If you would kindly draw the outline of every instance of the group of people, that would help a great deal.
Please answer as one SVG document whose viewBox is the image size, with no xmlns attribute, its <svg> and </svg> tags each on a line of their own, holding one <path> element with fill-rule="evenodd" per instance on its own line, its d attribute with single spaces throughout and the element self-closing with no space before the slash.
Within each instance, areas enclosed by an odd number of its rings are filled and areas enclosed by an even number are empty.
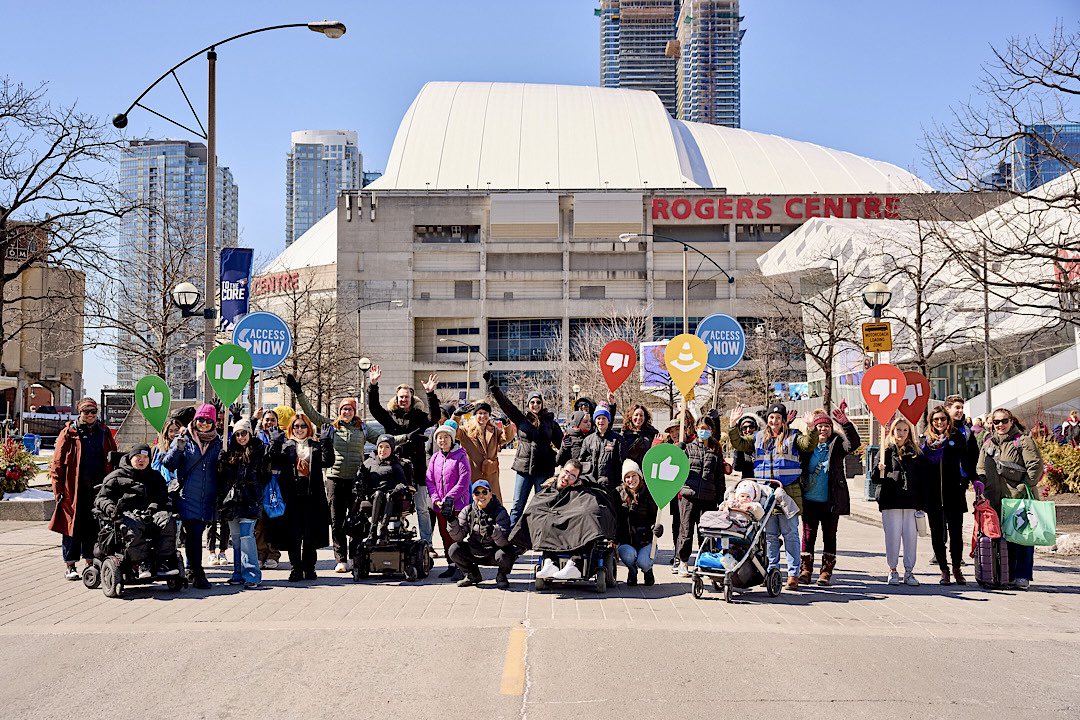
<svg viewBox="0 0 1080 720">
<path fill-rule="evenodd" d="M 689 458 L 690 472 L 671 509 L 674 573 L 689 576 L 695 530 L 703 513 L 753 501 L 751 489 L 728 494 L 728 474 L 772 485 L 780 500 L 764 523 L 770 570 L 785 564 L 789 590 L 813 582 L 818 535 L 823 536 L 817 585 L 830 586 L 836 568 L 838 518 L 851 512 L 844 459 L 863 442 L 842 406 L 829 414 L 820 409 L 805 416 L 806 433 L 791 427 L 797 414 L 776 403 L 762 419 L 737 407 L 731 412 L 727 440 L 735 455 L 728 465 L 718 414 L 696 417 L 685 408 L 660 431 L 643 405 L 630 407 L 620 431 L 614 430 L 615 403 L 577 398 L 565 432 L 538 392 L 529 395 L 523 407 L 516 406 L 486 372 L 489 393 L 510 422 L 497 424 L 487 401 L 461 407 L 438 404 L 435 374 L 423 384 L 426 406 L 407 383 L 398 385 L 386 405 L 381 404 L 379 366 L 371 367 L 368 406 L 381 429 L 360 420 L 355 399 L 341 401 L 336 418 L 319 414 L 295 377 L 286 378 L 301 411 L 280 407 L 236 419 L 225 442 L 222 412 L 211 403 L 173 413 L 154 444 L 135 447 L 112 467 L 116 446 L 111 433 L 97 420 L 97 404 L 87 397 L 78 403 L 79 417 L 59 434 L 51 470 L 57 509 L 49 527 L 62 534 L 66 578 L 78 579 L 77 561 L 91 562 L 100 525 L 115 525 L 138 547 L 139 574 L 176 574 L 176 543 L 182 538 L 188 576 L 195 589 L 209 587 L 202 559 L 204 533 L 212 565 L 233 565 L 229 583 L 257 588 L 264 568 L 276 568 L 283 550 L 288 553 L 291 583 L 314 579 L 317 549 L 332 544 L 336 573 L 350 570 L 346 520 L 359 495 L 372 500 L 371 539 L 385 532 L 394 493 L 411 493 L 420 538 L 430 544 L 437 527 L 448 564 L 440 576 L 465 586 L 481 583 L 480 566 L 496 566 L 496 586 L 506 588 L 514 561 L 528 549 L 552 553 L 580 548 L 599 537 L 612 538 L 630 584 L 653 585 L 657 540 L 664 532 L 640 465 L 648 449 L 659 443 L 677 443 Z M 930 412 L 924 436 L 903 417 L 891 422 L 872 472 L 884 530 L 889 583 L 915 585 L 917 521 L 925 513 L 943 584 L 963 583 L 965 492 L 970 485 L 1000 513 L 1001 497 L 1015 497 L 1040 480 L 1043 465 L 1036 446 L 1007 409 L 993 412 L 991 429 L 980 437 L 965 419 L 963 399 L 955 396 Z M 1009 545 L 1010 576 L 1015 587 L 1026 588 L 1032 577 L 1032 548 Z M 579 557 L 561 566 L 546 554 L 537 578 L 576 579 L 584 570 Z M 499 450 L 515 441 L 513 494 L 505 496 L 499 481 Z M 269 487 L 284 506 L 273 518 L 265 505 Z M 904 575 L 896 569 L 903 548 Z M 231 539 L 232 563 L 223 554 Z"/>
</svg>

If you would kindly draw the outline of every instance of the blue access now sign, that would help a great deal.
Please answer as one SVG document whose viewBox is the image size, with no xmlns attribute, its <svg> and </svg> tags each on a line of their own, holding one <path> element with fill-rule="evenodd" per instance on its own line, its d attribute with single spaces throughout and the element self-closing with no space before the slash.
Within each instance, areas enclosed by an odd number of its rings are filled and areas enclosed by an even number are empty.
<svg viewBox="0 0 1080 720">
<path fill-rule="evenodd" d="M 262 311 L 257 311 L 243 316 L 237 323 L 233 332 L 233 343 L 247 351 L 251 356 L 253 369 L 259 371 L 271 370 L 281 365 L 291 352 L 293 341 L 290 329 L 283 319 L 273 313 Z"/>
<path fill-rule="evenodd" d="M 728 370 L 736 366 L 744 356 L 746 345 L 745 331 L 735 318 L 725 314 L 716 313 L 704 318 L 697 327 L 696 334 L 705 344 L 708 349 L 707 366 L 715 370 Z"/>
</svg>

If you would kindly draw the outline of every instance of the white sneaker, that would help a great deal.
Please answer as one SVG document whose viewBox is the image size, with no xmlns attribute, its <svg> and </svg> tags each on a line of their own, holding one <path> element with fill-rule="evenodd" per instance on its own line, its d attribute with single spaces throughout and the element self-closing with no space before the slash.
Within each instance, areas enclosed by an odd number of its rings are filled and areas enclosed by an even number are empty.
<svg viewBox="0 0 1080 720">
<path fill-rule="evenodd" d="M 535 577 L 545 579 L 554 577 L 559 570 L 559 567 L 549 558 L 544 560 L 542 566 L 538 572 L 537 572 Z"/>
<path fill-rule="evenodd" d="M 220 552 L 218 555 L 218 566 L 231 566 L 232 562 L 231 558 L 227 558 L 226 553 Z"/>
<path fill-rule="evenodd" d="M 345 563 L 340 562 L 336 564 L 334 571 L 336 573 L 345 573 L 349 571 Z"/>
<path fill-rule="evenodd" d="M 218 554 L 212 552 L 208 554 L 207 559 L 205 563 L 206 566 L 212 566 L 214 567 L 219 566 Z"/>
<path fill-rule="evenodd" d="M 902 584 L 901 579 L 897 571 L 894 570 L 889 573 L 887 580 L 888 585 L 898 585 Z"/>
<path fill-rule="evenodd" d="M 278 562 L 272 558 L 268 558 L 263 565 L 267 569 L 276 569 L 278 566 Z"/>
<path fill-rule="evenodd" d="M 65 571 L 64 576 L 66 580 L 73 581 L 81 579 L 81 575 L 75 567 L 68 567 Z"/>
<path fill-rule="evenodd" d="M 678 575 L 681 577 L 689 577 L 690 575 L 688 564 L 684 562 L 680 562 L 678 566 Z"/>
<path fill-rule="evenodd" d="M 1029 588 L 1030 582 L 1029 580 L 1021 578 L 1017 578 L 1013 583 L 1013 588 L 1020 590 L 1026 590 Z"/>
<path fill-rule="evenodd" d="M 138 574 L 138 579 L 142 580 L 149 579 L 153 576 L 149 569 L 146 565 L 141 565 Z"/>
<path fill-rule="evenodd" d="M 554 579 L 565 580 L 574 580 L 582 578 L 582 574 L 575 563 L 571 561 L 567 561 L 565 565 L 552 576 Z"/>
<path fill-rule="evenodd" d="M 911 572 L 905 573 L 903 581 L 905 585 L 914 587 L 915 586 L 919 586 L 919 582 L 915 576 Z"/>
</svg>

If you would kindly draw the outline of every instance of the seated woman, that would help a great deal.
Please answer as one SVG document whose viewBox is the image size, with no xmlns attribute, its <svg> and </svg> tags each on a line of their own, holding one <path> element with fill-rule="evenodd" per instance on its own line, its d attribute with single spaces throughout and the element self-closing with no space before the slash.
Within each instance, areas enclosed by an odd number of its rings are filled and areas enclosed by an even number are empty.
<svg viewBox="0 0 1080 720">
<path fill-rule="evenodd" d="M 396 442 L 394 437 L 386 433 L 378 437 L 375 455 L 366 459 L 361 469 L 359 487 L 372 500 L 372 523 L 367 541 L 373 541 L 378 537 L 385 535 L 387 525 L 393 511 L 393 504 L 390 499 L 395 493 L 415 492 L 415 488 L 409 487 L 405 472 L 400 460 L 394 453 Z"/>
<path fill-rule="evenodd" d="M 151 468 L 150 447 L 143 443 L 123 457 L 118 468 L 106 477 L 93 504 L 103 528 L 107 533 L 118 519 L 123 529 L 123 541 L 127 547 L 126 554 L 131 562 L 139 567 L 138 578 L 149 579 L 155 574 L 173 576 L 179 574 L 176 551 L 176 521 L 171 511 L 171 504 L 164 478 L 158 471 Z"/>
<path fill-rule="evenodd" d="M 536 577 L 566 580 L 582 578 L 583 557 L 597 540 L 615 538 L 615 513 L 606 492 L 580 480 L 582 465 L 578 460 L 570 460 L 560 470 L 558 475 L 543 484 L 541 492 L 532 498 L 511 534 L 510 542 L 521 551 L 533 549 L 543 552 L 544 562 Z M 556 562 L 559 554 L 574 554 L 562 569 Z"/>
</svg>

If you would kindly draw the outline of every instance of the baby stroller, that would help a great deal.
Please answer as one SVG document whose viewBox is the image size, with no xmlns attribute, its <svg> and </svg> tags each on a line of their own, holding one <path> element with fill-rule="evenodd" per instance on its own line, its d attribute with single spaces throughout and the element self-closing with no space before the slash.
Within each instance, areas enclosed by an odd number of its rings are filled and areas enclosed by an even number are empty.
<svg viewBox="0 0 1080 720">
<path fill-rule="evenodd" d="M 407 489 L 399 489 L 388 495 L 388 520 L 383 528 L 374 524 L 372 499 L 359 492 L 345 521 L 345 530 L 350 537 L 349 552 L 353 560 L 353 581 L 369 578 L 372 573 L 380 573 L 385 576 L 402 576 L 409 582 L 427 577 L 433 565 L 430 544 L 418 538 L 416 530 L 411 527 L 408 517 L 415 509 L 411 494 Z"/>
<path fill-rule="evenodd" d="M 782 591 L 783 578 L 779 568 L 769 569 L 764 527 L 776 505 L 776 496 L 772 489 L 763 485 L 763 498 L 761 503 L 764 513 L 760 520 L 752 520 L 745 529 L 733 526 L 725 513 L 717 511 L 703 513 L 699 522 L 699 532 L 702 538 L 692 576 L 692 594 L 698 600 L 704 595 L 704 580 L 710 580 L 715 590 L 723 592 L 725 601 L 731 603 L 734 590 L 745 590 L 764 584 L 769 597 L 777 597 Z"/>
<path fill-rule="evenodd" d="M 608 587 L 616 587 L 616 545 L 611 539 L 604 538 L 590 542 L 584 553 L 574 552 L 557 552 L 546 551 L 537 555 L 533 572 L 535 590 L 542 591 L 553 583 L 579 584 L 591 583 L 597 593 L 605 593 Z M 552 558 L 559 567 L 563 567 L 574 557 L 580 557 L 582 564 L 581 578 L 570 580 L 536 577 L 536 573 L 540 570 L 545 556 Z"/>
<path fill-rule="evenodd" d="M 114 517 L 104 517 L 95 507 L 94 514 L 101 528 L 95 543 L 93 564 L 84 569 L 82 579 L 84 586 L 91 589 L 100 586 L 107 597 L 119 598 L 124 588 L 131 585 L 148 585 L 164 580 L 169 590 L 178 592 L 187 585 L 184 569 L 184 561 L 180 553 L 176 551 L 175 564 L 168 563 L 169 575 L 157 574 L 157 559 L 152 553 L 148 554 L 149 539 L 133 537 L 129 519 L 125 519 L 120 503 L 117 507 Z M 143 564 L 149 565 L 150 577 L 139 578 L 138 567 Z M 155 527 L 148 514 L 142 518 L 145 531 Z M 170 522 L 175 523 L 179 520 L 174 513 Z"/>
</svg>

